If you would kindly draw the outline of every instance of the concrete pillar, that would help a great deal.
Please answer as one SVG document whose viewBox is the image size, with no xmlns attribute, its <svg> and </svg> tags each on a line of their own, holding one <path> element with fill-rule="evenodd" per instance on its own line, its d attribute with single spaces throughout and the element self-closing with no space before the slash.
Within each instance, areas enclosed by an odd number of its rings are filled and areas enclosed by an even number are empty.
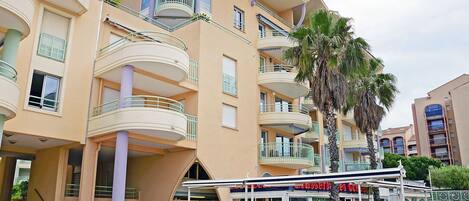
<svg viewBox="0 0 469 201">
<path fill-rule="evenodd" d="M 99 144 L 90 140 L 87 140 L 83 151 L 83 155 L 81 169 L 80 187 L 79 192 L 79 201 L 87 201 L 94 200 L 95 185 L 97 165 L 99 150 Z"/>
<path fill-rule="evenodd" d="M 116 135 L 115 158 L 114 163 L 113 184 L 112 201 L 125 201 L 126 174 L 127 167 L 128 147 L 128 131 L 118 131 Z M 132 96 L 133 80 L 133 66 L 127 65 L 122 68 L 121 80 L 120 97 L 120 107 L 123 108 L 129 105 L 127 101 L 126 103 L 127 98 Z"/>
<path fill-rule="evenodd" d="M 21 35 L 22 35 L 20 32 L 16 30 L 11 29 L 6 32 L 4 40 L 4 44 L 3 51 L 2 60 L 11 65 L 15 68 L 17 56 L 19 44 L 21 39 Z"/>
<path fill-rule="evenodd" d="M 4 175 L 3 174 L 2 188 L 0 194 L 0 200 L 11 200 L 11 196 L 14 178 L 17 158 L 7 157 L 5 157 L 1 160 L 5 160 Z"/>
</svg>

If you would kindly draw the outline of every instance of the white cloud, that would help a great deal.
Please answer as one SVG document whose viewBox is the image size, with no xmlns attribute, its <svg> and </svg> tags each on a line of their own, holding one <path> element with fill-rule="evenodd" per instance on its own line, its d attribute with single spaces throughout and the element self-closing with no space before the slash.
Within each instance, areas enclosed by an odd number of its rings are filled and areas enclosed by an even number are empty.
<svg viewBox="0 0 469 201">
<path fill-rule="evenodd" d="M 445 1 L 431 0 L 325 0 L 330 9 L 338 11 L 341 15 L 353 18 L 356 33 L 367 40 L 371 44 L 374 55 L 383 59 L 386 66 L 385 72 L 390 72 L 396 75 L 398 79 L 398 87 L 401 92 L 398 96 L 394 105 L 382 124 L 383 128 L 399 126 L 412 123 L 412 117 L 411 104 L 415 98 L 425 96 L 428 91 L 464 73 L 469 73 L 469 65 L 466 59 L 469 54 L 469 0 L 449 0 Z"/>
</svg>

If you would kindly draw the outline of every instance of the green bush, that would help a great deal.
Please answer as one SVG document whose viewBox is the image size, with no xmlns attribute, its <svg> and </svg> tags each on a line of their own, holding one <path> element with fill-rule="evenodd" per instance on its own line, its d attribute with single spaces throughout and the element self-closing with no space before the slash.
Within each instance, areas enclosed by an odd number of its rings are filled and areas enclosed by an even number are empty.
<svg viewBox="0 0 469 201">
<path fill-rule="evenodd" d="M 12 189 L 12 198 L 11 196 L 12 201 L 25 201 L 27 200 L 28 182 L 29 181 L 22 181 L 22 182 L 15 184 Z"/>
<path fill-rule="evenodd" d="M 443 166 L 441 161 L 426 157 L 419 156 L 411 157 L 405 157 L 398 155 L 389 153 L 385 153 L 385 157 L 383 161 L 383 168 L 393 168 L 398 167 L 400 160 L 406 171 L 406 179 L 411 180 L 424 180 L 428 182 L 428 173 L 429 167 L 434 167 L 438 168 Z"/>
<path fill-rule="evenodd" d="M 434 186 L 440 188 L 455 190 L 469 190 L 469 168 L 461 166 L 446 166 L 444 167 L 431 169 L 431 176 L 432 186 Z"/>
</svg>

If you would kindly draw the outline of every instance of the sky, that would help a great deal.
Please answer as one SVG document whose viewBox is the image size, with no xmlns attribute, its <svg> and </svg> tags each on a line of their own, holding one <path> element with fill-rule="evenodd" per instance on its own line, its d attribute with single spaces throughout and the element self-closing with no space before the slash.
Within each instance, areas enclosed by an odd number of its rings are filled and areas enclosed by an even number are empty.
<svg viewBox="0 0 469 201">
<path fill-rule="evenodd" d="M 397 85 L 400 92 L 397 96 L 393 106 L 381 124 L 382 129 L 407 125 L 413 123 L 411 105 L 415 98 L 426 96 L 427 92 L 451 80 L 464 73 L 469 73 L 469 0 L 324 0 L 330 10 L 338 11 L 342 16 L 353 18 L 353 24 L 356 35 L 366 39 L 371 46 L 373 55 L 383 59 L 385 66 L 384 73 L 394 73 L 398 80 Z"/>
</svg>

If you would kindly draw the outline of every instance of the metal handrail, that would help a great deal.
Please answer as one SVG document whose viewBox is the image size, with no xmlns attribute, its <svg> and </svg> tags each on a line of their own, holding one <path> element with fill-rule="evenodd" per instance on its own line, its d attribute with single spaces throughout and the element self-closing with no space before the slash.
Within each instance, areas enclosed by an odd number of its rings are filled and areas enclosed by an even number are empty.
<svg viewBox="0 0 469 201">
<path fill-rule="evenodd" d="M 99 55 L 101 56 L 104 54 L 125 46 L 126 44 L 138 42 L 139 42 L 162 43 L 177 47 L 184 51 L 188 50 L 186 45 L 182 40 L 176 37 L 172 36 L 168 34 L 157 32 L 133 32 L 122 38 L 118 40 L 99 50 Z"/>
<path fill-rule="evenodd" d="M 354 162 L 344 162 L 345 170 L 346 171 L 353 171 L 366 170 L 370 169 L 370 163 L 364 162 L 358 162 L 352 161 Z"/>
<path fill-rule="evenodd" d="M 157 7 L 158 9 L 161 5 L 168 4 L 172 3 L 179 4 L 187 6 L 191 8 L 193 8 L 194 4 L 194 1 L 192 0 L 158 0 L 157 3 Z"/>
<path fill-rule="evenodd" d="M 293 72 L 295 71 L 295 67 L 291 65 L 281 64 L 276 64 L 274 65 L 265 65 L 260 67 L 259 69 L 260 73 L 280 72 Z"/>
<path fill-rule="evenodd" d="M 50 99 L 45 97 L 40 97 L 32 95 L 29 95 L 29 97 L 28 104 L 34 106 L 40 106 L 41 108 L 45 107 L 53 109 L 57 109 L 59 104 L 59 101 L 54 99 Z"/>
<path fill-rule="evenodd" d="M 305 107 L 302 105 L 286 104 L 278 103 L 274 104 L 261 104 L 260 107 L 260 111 L 261 113 L 270 112 L 290 112 L 297 113 L 308 114 L 309 112 L 309 110 Z"/>
<path fill-rule="evenodd" d="M 95 197 L 100 198 L 111 198 L 112 196 L 112 187 L 110 186 L 95 186 Z M 65 192 L 65 196 L 68 197 L 77 197 L 79 196 L 79 192 L 80 186 L 79 184 L 66 184 Z M 136 188 L 126 188 L 125 191 L 125 198 L 128 199 L 138 199 L 138 192 Z"/>
<path fill-rule="evenodd" d="M 0 60 L 0 76 L 6 77 L 7 78 L 13 81 L 16 81 L 17 79 L 17 72 L 15 68 L 11 65 L 8 63 L 4 61 Z"/>
<path fill-rule="evenodd" d="M 260 159 L 273 159 L 271 158 L 286 160 L 304 159 L 314 163 L 314 150 L 312 146 L 307 144 L 299 143 L 261 143 L 259 147 L 259 155 Z"/>
<path fill-rule="evenodd" d="M 123 100 L 117 99 L 112 101 L 95 107 L 93 110 L 92 116 L 97 116 L 109 112 L 114 111 L 120 108 L 133 107 L 139 107 L 150 108 L 170 110 L 175 112 L 184 113 L 184 105 L 178 101 L 163 97 L 155 96 L 147 96 L 144 95 L 140 96 L 135 96 L 127 97 Z"/>
<path fill-rule="evenodd" d="M 263 39 L 264 38 L 274 38 L 272 37 L 278 38 L 276 37 L 284 38 L 288 38 L 288 36 L 285 36 L 282 32 L 275 30 L 265 30 L 263 33 L 259 34 L 259 38 Z"/>
<path fill-rule="evenodd" d="M 197 139 L 197 132 L 198 118 L 199 117 L 187 114 L 186 113 L 187 119 L 187 130 L 186 139 L 190 141 L 196 141 Z"/>
</svg>

